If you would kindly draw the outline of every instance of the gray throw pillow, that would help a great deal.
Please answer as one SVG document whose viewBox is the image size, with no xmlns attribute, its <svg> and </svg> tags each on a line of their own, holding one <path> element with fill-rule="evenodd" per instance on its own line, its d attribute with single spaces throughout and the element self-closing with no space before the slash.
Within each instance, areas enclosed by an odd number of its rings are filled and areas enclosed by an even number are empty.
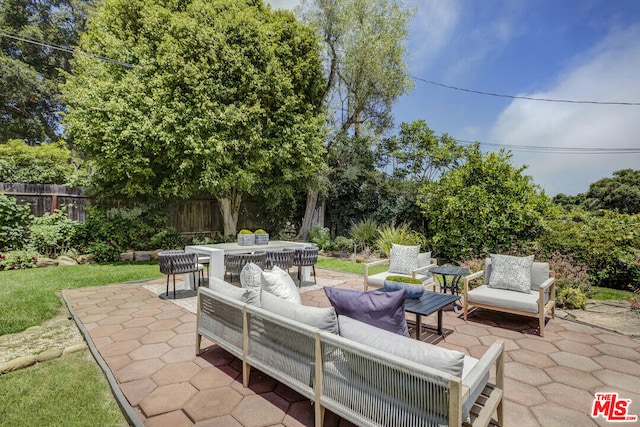
<svg viewBox="0 0 640 427">
<path fill-rule="evenodd" d="M 392 273 L 409 274 L 418 267 L 418 257 L 420 249 L 420 246 L 408 246 L 392 244 L 390 255 L 390 260 L 388 272 Z"/>
<path fill-rule="evenodd" d="M 331 304 L 338 315 L 344 315 L 388 331 L 405 336 L 409 336 L 404 310 L 405 294 L 404 290 L 391 292 L 373 291 L 366 292 L 350 289 L 324 287 L 325 292 Z"/>
<path fill-rule="evenodd" d="M 422 268 L 427 266 L 431 264 L 431 251 L 427 252 L 419 253 L 417 263 L 417 268 Z"/>
<path fill-rule="evenodd" d="M 488 284 L 488 287 L 492 288 L 509 290 L 526 293 L 531 293 L 531 269 L 534 257 L 533 255 L 525 257 L 519 257 L 503 255 L 490 254 L 491 262 L 491 271 Z"/>
</svg>

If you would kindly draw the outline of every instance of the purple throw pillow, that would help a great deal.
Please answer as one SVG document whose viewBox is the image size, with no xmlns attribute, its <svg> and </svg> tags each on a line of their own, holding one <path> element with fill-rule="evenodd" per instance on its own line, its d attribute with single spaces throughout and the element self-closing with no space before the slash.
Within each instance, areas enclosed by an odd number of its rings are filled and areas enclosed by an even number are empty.
<svg viewBox="0 0 640 427">
<path fill-rule="evenodd" d="M 404 307 L 405 299 L 405 290 L 388 292 L 376 291 L 370 291 L 366 292 L 355 290 L 338 288 L 324 287 L 325 292 L 331 304 L 338 315 L 343 315 L 400 335 L 409 336 L 405 315 Z"/>
</svg>

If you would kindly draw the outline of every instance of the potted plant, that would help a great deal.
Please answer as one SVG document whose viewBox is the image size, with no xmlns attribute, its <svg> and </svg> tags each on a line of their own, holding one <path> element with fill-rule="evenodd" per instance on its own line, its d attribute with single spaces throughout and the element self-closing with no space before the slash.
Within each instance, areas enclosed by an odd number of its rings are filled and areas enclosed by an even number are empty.
<svg viewBox="0 0 640 427">
<path fill-rule="evenodd" d="M 237 239 L 238 245 L 244 246 L 248 246 L 255 245 L 255 235 L 250 231 L 246 229 L 242 229 L 237 235 Z"/>
<path fill-rule="evenodd" d="M 258 245 L 267 245 L 269 241 L 269 234 L 265 231 L 263 229 L 259 229 L 254 232 L 255 238 L 255 244 Z"/>
<path fill-rule="evenodd" d="M 421 280 L 410 277 L 402 276 L 387 276 L 384 281 L 384 287 L 385 291 L 394 291 L 404 289 L 406 292 L 406 298 L 414 299 L 422 296 L 425 290 L 423 282 Z"/>
</svg>

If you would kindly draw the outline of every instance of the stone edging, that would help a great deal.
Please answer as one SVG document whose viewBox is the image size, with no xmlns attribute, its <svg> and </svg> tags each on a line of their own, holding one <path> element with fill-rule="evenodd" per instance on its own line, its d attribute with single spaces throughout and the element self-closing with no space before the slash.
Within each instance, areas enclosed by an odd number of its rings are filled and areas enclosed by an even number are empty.
<svg viewBox="0 0 640 427">
<path fill-rule="evenodd" d="M 29 367 L 37 363 L 48 361 L 80 351 L 86 350 L 90 347 L 84 342 L 80 342 L 69 346 L 62 350 L 58 349 L 44 351 L 44 352 L 34 355 L 21 356 L 3 363 L 0 367 L 0 375 Z"/>
</svg>

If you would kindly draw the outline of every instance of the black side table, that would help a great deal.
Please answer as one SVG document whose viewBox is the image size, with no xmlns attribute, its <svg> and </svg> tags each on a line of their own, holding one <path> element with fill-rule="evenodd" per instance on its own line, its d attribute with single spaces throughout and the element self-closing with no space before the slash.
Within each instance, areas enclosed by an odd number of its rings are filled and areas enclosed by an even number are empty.
<svg viewBox="0 0 640 427">
<path fill-rule="evenodd" d="M 451 266 L 437 266 L 430 269 L 431 274 L 437 274 L 442 276 L 442 283 L 441 292 L 446 293 L 448 288 L 452 295 L 459 295 L 459 290 L 458 283 L 463 276 L 469 274 L 469 270 L 467 268 Z M 453 305 L 455 314 L 459 312 L 459 308 L 455 301 Z M 447 280 L 448 276 L 452 278 L 451 279 L 448 284 Z"/>
</svg>

